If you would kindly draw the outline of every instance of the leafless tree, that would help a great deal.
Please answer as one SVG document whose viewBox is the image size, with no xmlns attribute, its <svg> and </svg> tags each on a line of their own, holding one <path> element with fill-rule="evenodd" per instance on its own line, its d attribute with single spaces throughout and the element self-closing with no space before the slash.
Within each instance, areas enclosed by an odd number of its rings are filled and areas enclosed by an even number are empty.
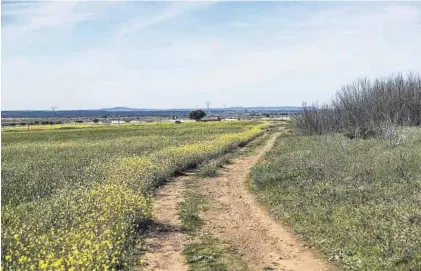
<svg viewBox="0 0 421 271">
<path fill-rule="evenodd" d="M 297 118 L 297 127 L 303 132 L 307 134 L 323 134 L 333 132 L 342 132 L 351 138 L 364 138 L 382 133 L 384 130 L 385 124 L 397 126 L 407 125 L 410 126 L 417 126 L 421 125 L 421 77 L 412 73 L 405 77 L 400 74 L 390 76 L 386 78 L 381 78 L 371 81 L 366 78 L 359 79 L 352 83 L 341 88 L 333 99 L 330 104 L 321 106 L 314 105 L 310 107 L 304 106 L 304 112 Z"/>
</svg>

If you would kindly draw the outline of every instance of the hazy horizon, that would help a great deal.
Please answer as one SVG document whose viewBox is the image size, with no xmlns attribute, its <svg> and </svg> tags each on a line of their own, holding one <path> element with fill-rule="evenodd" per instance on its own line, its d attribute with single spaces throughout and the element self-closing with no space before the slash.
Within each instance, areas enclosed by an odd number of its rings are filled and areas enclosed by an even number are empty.
<svg viewBox="0 0 421 271">
<path fill-rule="evenodd" d="M 144 111 L 153 110 L 167 111 L 176 110 L 183 110 L 202 109 L 206 109 L 206 106 L 190 107 L 191 108 L 184 107 L 186 108 L 139 108 L 123 106 L 114 106 L 116 107 L 100 108 L 81 108 L 63 109 L 57 108 L 54 110 L 59 111 L 83 111 L 88 110 L 97 111 L 118 109 L 119 108 L 133 110 L 133 111 L 138 110 L 146 110 Z M 228 109 L 233 108 L 300 108 L 303 106 L 290 106 L 285 106 L 235 106 L 225 107 L 226 108 Z M 42 109 L 32 109 L 28 110 L 22 109 L 10 109 L 12 110 L 4 109 L 2 107 L 1 111 L 50 111 L 52 110 L 51 106 L 50 108 Z M 224 109 L 224 107 L 210 107 L 208 108 L 211 110 L 215 110 Z"/>
<path fill-rule="evenodd" d="M 53 104 L 60 110 L 80 110 L 119 107 L 162 109 L 204 107 L 204 101 L 211 101 L 214 108 L 232 107 L 301 106 L 302 102 L 327 102 L 341 86 L 362 77 L 374 78 L 398 73 L 421 72 L 421 3 L 417 2 L 122 2 L 32 2 L 2 1 L 2 79 L 1 110 L 49 110 Z"/>
</svg>

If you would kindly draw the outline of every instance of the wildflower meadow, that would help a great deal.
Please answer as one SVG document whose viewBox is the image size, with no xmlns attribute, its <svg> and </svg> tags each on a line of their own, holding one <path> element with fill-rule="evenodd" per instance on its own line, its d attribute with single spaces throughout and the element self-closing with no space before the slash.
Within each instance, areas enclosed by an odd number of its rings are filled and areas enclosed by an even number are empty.
<svg viewBox="0 0 421 271">
<path fill-rule="evenodd" d="M 19 130 L 2 132 L 2 167 L 1 171 L 2 183 L 2 233 L 2 270 L 106 270 L 127 269 L 142 258 L 133 259 L 133 249 L 139 245 L 139 235 L 136 231 L 136 226 L 142 221 L 151 218 L 151 202 L 153 189 L 172 177 L 176 171 L 191 167 L 210 159 L 216 158 L 260 134 L 267 124 L 259 122 L 241 121 L 227 123 L 223 122 L 211 123 L 184 123 L 179 125 L 168 123 L 100 127 L 85 127 L 78 129 L 42 129 L 30 131 Z"/>
</svg>

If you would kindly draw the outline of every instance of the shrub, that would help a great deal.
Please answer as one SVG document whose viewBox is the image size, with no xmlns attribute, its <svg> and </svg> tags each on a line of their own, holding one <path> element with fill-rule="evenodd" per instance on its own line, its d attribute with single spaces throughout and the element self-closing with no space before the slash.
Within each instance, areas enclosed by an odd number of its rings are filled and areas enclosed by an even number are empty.
<svg viewBox="0 0 421 271">
<path fill-rule="evenodd" d="M 197 121 L 205 117 L 206 115 L 206 113 L 202 110 L 194 110 L 189 113 L 189 118 L 192 119 L 196 120 Z"/>
<path fill-rule="evenodd" d="M 334 132 L 341 132 L 350 138 L 370 138 L 376 135 L 380 135 L 385 131 L 382 127 L 386 124 L 398 125 L 417 126 L 421 125 L 421 77 L 411 74 L 405 78 L 401 75 L 392 76 L 371 81 L 367 79 L 361 79 L 343 87 L 337 92 L 336 96 L 331 103 L 319 107 L 318 105 L 308 106 L 304 105 L 304 111 L 301 115 L 297 117 L 296 125 L 299 130 L 306 134 L 324 134 Z"/>
</svg>

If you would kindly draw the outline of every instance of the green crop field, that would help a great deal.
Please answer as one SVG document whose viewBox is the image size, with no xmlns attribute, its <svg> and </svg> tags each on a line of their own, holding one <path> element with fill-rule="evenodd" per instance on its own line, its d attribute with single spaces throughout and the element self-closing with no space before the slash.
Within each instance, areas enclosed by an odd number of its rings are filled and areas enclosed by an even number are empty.
<svg viewBox="0 0 421 271">
<path fill-rule="evenodd" d="M 111 126 L 105 127 L 74 129 L 59 129 L 32 131 L 8 131 L 2 133 L 2 167 L 1 171 L 2 183 L 2 268 L 8 270 L 105 270 L 117 268 L 126 268 L 133 263 L 130 256 L 136 239 L 136 225 L 143 220 L 151 217 L 150 195 L 154 188 L 170 177 L 175 172 L 219 156 L 258 135 L 266 125 L 264 122 L 244 122 L 214 123 L 152 124 L 116 127 Z"/>
<path fill-rule="evenodd" d="M 421 128 L 400 128 L 386 138 L 351 140 L 340 134 L 317 136 L 290 136 L 280 137 L 273 148 L 252 171 L 252 187 L 257 193 L 259 198 L 270 210 L 273 215 L 292 227 L 296 233 L 348 270 L 421 270 Z"/>
</svg>

